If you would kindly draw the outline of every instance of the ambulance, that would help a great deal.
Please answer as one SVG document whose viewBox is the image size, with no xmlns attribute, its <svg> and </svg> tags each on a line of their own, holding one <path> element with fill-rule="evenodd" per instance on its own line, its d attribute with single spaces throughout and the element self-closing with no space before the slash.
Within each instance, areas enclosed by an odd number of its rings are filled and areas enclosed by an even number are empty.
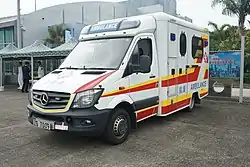
<svg viewBox="0 0 250 167">
<path fill-rule="evenodd" d="M 30 90 L 29 94 L 28 115 L 28 121 L 33 125 L 40 128 L 51 131 L 56 131 L 79 132 L 87 136 L 96 136 L 103 137 L 107 143 L 114 145 L 120 144 L 127 140 L 131 130 L 137 129 L 137 123 L 144 120 L 155 116 L 160 117 L 164 117 L 184 109 L 188 111 L 192 111 L 196 104 L 200 104 L 201 100 L 208 95 L 208 90 L 209 66 L 208 62 L 209 44 L 209 35 L 206 29 L 199 28 L 188 22 L 162 12 L 117 19 L 101 21 L 96 24 L 86 26 L 83 28 L 79 37 L 79 43 L 72 51 L 58 68 L 42 78 L 35 83 Z"/>
</svg>

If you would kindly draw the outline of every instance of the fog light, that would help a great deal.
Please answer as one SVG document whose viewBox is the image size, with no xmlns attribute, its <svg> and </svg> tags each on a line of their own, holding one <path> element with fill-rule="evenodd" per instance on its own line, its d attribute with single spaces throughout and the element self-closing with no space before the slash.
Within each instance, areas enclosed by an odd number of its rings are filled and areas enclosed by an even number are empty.
<svg viewBox="0 0 250 167">
<path fill-rule="evenodd" d="M 81 120 L 81 125 L 84 126 L 93 125 L 94 123 L 90 120 L 83 120 L 82 122 Z"/>
<path fill-rule="evenodd" d="M 67 123 L 71 123 L 72 122 L 72 118 L 70 117 L 66 117 L 66 121 Z"/>
</svg>

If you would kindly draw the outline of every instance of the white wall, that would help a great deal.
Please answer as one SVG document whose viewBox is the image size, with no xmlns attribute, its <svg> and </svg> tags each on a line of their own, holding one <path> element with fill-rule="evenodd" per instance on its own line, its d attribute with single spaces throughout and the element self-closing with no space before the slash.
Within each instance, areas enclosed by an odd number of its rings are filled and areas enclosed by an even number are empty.
<svg viewBox="0 0 250 167">
<path fill-rule="evenodd" d="M 26 31 L 23 32 L 23 47 L 27 46 L 31 44 L 36 40 L 40 40 L 45 39 L 48 35 L 48 26 L 53 25 L 64 23 L 69 24 L 79 24 L 83 26 L 89 24 L 93 24 L 99 21 L 99 20 L 103 20 L 123 17 L 135 15 L 143 13 L 153 12 L 160 11 L 164 11 L 167 13 L 175 15 L 176 9 L 176 0 L 130 0 L 123 2 L 116 3 L 106 2 L 83 2 L 71 3 L 54 6 L 48 8 L 42 9 L 32 13 L 22 16 L 22 23 Z M 138 5 L 144 6 L 138 10 Z"/>
<path fill-rule="evenodd" d="M 84 27 L 84 24 L 93 24 L 99 21 L 99 15 L 101 20 L 110 19 L 114 18 L 114 14 L 116 18 L 121 17 L 126 17 L 126 6 L 122 4 L 113 3 L 87 2 L 82 3 L 73 3 L 60 5 L 47 8 L 22 16 L 22 23 L 26 30 L 23 34 L 24 47 L 29 45 L 33 43 L 35 39 L 45 39 L 48 35 L 48 26 L 53 25 L 64 23 L 72 23 L 70 24 L 81 23 Z M 114 11 L 114 6 L 115 8 L 115 14 Z M 63 13 L 64 10 L 64 15 Z M 99 13 L 100 10 L 100 15 Z"/>
</svg>

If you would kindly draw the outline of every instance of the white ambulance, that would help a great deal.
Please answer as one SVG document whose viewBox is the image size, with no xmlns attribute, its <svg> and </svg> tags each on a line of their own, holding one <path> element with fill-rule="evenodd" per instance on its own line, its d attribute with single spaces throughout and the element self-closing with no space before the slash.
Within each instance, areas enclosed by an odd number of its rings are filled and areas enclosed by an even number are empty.
<svg viewBox="0 0 250 167">
<path fill-rule="evenodd" d="M 199 104 L 201 99 L 208 95 L 208 55 L 209 51 L 208 34 L 206 30 L 194 26 L 193 24 L 172 16 L 165 13 L 156 13 L 111 20 L 98 22 L 97 24 L 84 27 L 80 35 L 78 44 L 60 66 L 60 67 L 36 82 L 33 86 L 29 93 L 28 116 L 29 122 L 35 126 L 48 130 L 59 131 L 80 132 L 88 136 L 103 136 L 106 141 L 112 144 L 120 144 L 126 140 L 131 129 L 136 129 L 138 122 L 154 116 L 166 116 L 183 109 L 192 110 L 197 102 Z"/>
</svg>

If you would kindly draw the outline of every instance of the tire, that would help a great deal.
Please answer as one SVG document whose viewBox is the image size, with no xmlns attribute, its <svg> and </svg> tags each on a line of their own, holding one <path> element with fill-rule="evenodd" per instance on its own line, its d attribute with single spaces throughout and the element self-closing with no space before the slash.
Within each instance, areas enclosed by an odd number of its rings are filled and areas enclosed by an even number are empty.
<svg viewBox="0 0 250 167">
<path fill-rule="evenodd" d="M 195 103 L 196 105 L 195 100 L 195 96 L 193 95 L 191 99 L 191 101 L 187 109 L 188 112 L 192 112 L 195 107 Z"/>
<path fill-rule="evenodd" d="M 113 145 L 117 145 L 122 143 L 126 141 L 129 135 L 131 128 L 131 120 L 129 115 L 127 111 L 123 109 L 119 108 L 117 108 L 113 113 L 108 123 L 105 131 L 103 136 L 105 141 L 109 144 Z"/>
</svg>

